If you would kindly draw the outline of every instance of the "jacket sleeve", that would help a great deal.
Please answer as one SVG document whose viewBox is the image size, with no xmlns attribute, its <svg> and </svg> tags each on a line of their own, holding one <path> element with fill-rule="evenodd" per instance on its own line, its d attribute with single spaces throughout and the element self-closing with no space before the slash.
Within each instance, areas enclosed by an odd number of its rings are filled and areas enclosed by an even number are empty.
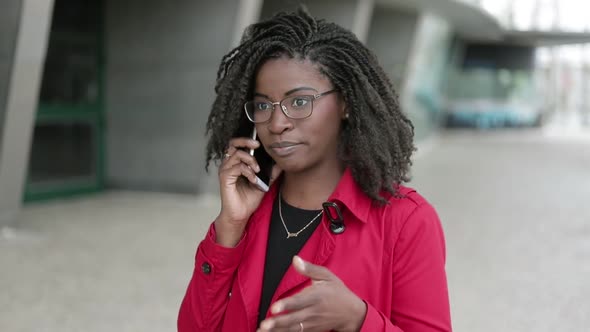
<svg viewBox="0 0 590 332">
<path fill-rule="evenodd" d="M 415 208 L 402 227 L 395 245 L 393 254 L 392 301 L 392 312 L 386 314 L 378 311 L 367 302 L 367 311 L 361 331 L 414 332 L 447 332 L 452 331 L 445 266 L 445 243 L 441 223 L 435 211 L 429 203 L 423 203 Z"/>
<path fill-rule="evenodd" d="M 224 317 L 233 281 L 245 247 L 246 232 L 236 247 L 232 248 L 222 247 L 215 242 L 216 237 L 214 224 L 212 224 L 204 240 L 199 244 L 196 254 L 194 271 L 179 311 L 177 326 L 179 332 L 190 332 L 197 331 L 210 332 L 219 331 Z"/>
</svg>

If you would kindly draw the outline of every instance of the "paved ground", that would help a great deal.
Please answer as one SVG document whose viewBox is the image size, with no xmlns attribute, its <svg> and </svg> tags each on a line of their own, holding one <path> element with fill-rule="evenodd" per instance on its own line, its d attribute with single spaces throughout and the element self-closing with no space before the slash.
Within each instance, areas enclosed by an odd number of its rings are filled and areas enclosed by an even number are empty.
<svg viewBox="0 0 590 332">
<path fill-rule="evenodd" d="M 440 142 L 418 158 L 414 168 L 414 186 L 434 204 L 442 218 L 447 236 L 449 282 L 455 331 L 465 332 L 510 331 L 590 331 L 590 143 L 577 141 L 556 141 L 545 139 L 535 133 L 459 133 L 442 135 Z M 219 207 L 214 196 L 195 197 L 180 195 L 145 193 L 109 192 L 88 198 L 33 205 L 26 208 L 16 230 L 3 230 L 0 236 L 0 331 L 134 331 L 174 331 L 177 309 L 190 275 L 195 247 Z"/>
<path fill-rule="evenodd" d="M 441 145 L 416 162 L 414 184 L 437 208 L 444 224 L 447 238 L 447 262 L 454 326 L 456 331 L 524 331 L 590 331 L 590 144 L 571 141 L 548 141 L 534 133 L 516 134 L 507 133 L 499 135 L 479 134 L 461 134 L 444 136 Z"/>
</svg>

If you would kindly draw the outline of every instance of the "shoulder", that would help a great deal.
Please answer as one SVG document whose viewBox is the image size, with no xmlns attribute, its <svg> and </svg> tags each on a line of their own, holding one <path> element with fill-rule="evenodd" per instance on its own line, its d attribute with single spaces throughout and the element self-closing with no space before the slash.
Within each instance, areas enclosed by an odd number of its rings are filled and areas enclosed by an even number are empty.
<svg viewBox="0 0 590 332">
<path fill-rule="evenodd" d="M 380 204 L 374 203 L 371 215 L 371 219 L 387 224 L 386 228 L 390 228 L 393 233 L 398 233 L 409 223 L 417 224 L 422 223 L 439 223 L 438 216 L 434 208 L 429 201 L 420 194 L 413 188 L 399 185 L 397 195 L 384 194 L 383 197 L 387 199 L 387 204 Z"/>
<path fill-rule="evenodd" d="M 381 206 L 382 208 L 389 213 L 394 213 L 411 214 L 421 210 L 433 209 L 433 208 L 429 201 L 419 193 L 416 189 L 400 185 L 398 188 L 397 195 L 393 195 L 386 193 L 382 196 L 387 200 L 387 204 Z"/>
<path fill-rule="evenodd" d="M 436 211 L 429 201 L 421 195 L 414 189 L 409 187 L 401 186 L 398 189 L 398 195 L 394 196 L 390 195 L 386 197 L 388 203 L 384 205 L 373 205 L 370 222 L 374 227 L 378 227 L 384 238 L 386 251 L 393 252 L 396 247 L 399 252 L 419 246 L 426 248 L 430 248 L 434 251 L 441 252 L 444 258 L 445 252 L 445 245 L 444 234 L 440 220 Z"/>
</svg>

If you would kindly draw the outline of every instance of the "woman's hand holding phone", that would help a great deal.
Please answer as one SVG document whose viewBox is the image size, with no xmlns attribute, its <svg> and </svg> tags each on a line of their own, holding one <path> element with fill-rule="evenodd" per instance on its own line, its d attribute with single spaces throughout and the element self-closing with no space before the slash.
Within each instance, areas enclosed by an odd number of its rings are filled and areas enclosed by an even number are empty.
<svg viewBox="0 0 590 332">
<path fill-rule="evenodd" d="M 235 247 L 242 237 L 248 220 L 260 203 L 265 193 L 258 188 L 256 173 L 261 170 L 256 160 L 247 150 L 260 148 L 260 143 L 254 139 L 248 138 L 234 138 L 230 142 L 224 159 L 219 168 L 219 173 L 221 204 L 221 212 L 215 221 L 216 235 L 216 243 L 226 247 Z M 280 169 L 275 165 L 272 171 L 272 179 L 276 179 L 280 173 Z"/>
</svg>

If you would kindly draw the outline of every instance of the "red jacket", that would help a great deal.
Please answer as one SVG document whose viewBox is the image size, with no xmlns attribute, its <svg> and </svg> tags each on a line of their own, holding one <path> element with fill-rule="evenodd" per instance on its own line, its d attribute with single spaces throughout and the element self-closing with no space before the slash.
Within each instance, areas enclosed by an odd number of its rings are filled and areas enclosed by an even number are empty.
<svg viewBox="0 0 590 332">
<path fill-rule="evenodd" d="M 354 293 L 366 302 L 368 310 L 361 331 L 392 331 L 400 332 L 451 331 L 451 326 L 445 267 L 445 243 L 440 221 L 431 205 L 415 191 L 404 187 L 399 188 L 404 198 L 390 198 L 388 206 L 375 204 L 357 185 L 348 169 L 339 182 L 329 201 L 337 203 L 342 211 L 346 228 L 342 234 L 333 234 L 329 228 L 329 221 L 324 213 L 323 220 L 298 254 L 305 260 L 326 267 L 339 277 Z M 235 248 L 224 248 L 215 243 L 215 230 L 213 225 L 197 249 L 194 272 L 179 312 L 178 332 L 201 331 L 222 332 L 256 331 L 271 211 L 277 190 L 276 184 L 264 197 L 259 207 L 249 220 L 244 237 Z M 293 295 L 310 285 L 310 280 L 300 275 L 290 266 L 277 288 L 271 303 Z"/>
</svg>

